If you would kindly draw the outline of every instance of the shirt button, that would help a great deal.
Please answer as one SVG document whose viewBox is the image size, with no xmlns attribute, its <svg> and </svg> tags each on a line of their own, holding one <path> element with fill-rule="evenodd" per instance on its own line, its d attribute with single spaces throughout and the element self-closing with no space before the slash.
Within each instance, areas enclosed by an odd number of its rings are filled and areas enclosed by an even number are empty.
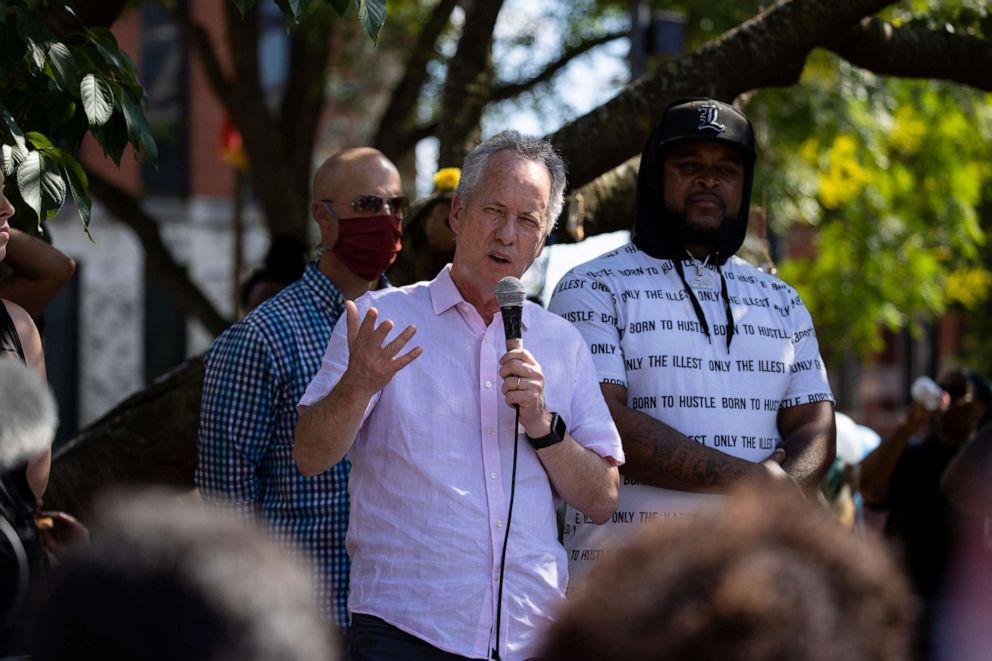
<svg viewBox="0 0 992 661">
<path fill-rule="evenodd" d="M 484 383 L 485 388 L 489 389 L 492 387 L 492 383 L 490 380 L 486 380 Z"/>
<path fill-rule="evenodd" d="M 497 474 L 496 472 L 492 472 L 490 475 L 491 479 L 495 480 L 496 478 L 497 480 Z"/>
<path fill-rule="evenodd" d="M 493 433 L 493 428 L 490 426 L 489 425 L 486 429 L 486 433 L 490 435 Z"/>
<path fill-rule="evenodd" d="M 498 528 L 500 528 L 504 525 L 503 524 L 501 520 L 497 520 L 496 524 Z"/>
</svg>

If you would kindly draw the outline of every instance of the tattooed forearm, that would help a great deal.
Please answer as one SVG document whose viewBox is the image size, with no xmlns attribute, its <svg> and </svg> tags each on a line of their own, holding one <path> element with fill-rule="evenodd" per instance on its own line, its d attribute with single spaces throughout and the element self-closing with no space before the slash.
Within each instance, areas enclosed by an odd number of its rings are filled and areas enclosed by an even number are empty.
<svg viewBox="0 0 992 661">
<path fill-rule="evenodd" d="M 626 412 L 613 412 L 622 438 L 627 462 L 621 470 L 627 476 L 645 484 L 686 491 L 718 492 L 724 490 L 732 484 L 753 474 L 755 465 L 704 446 L 688 438 L 676 430 L 651 417 L 626 408 Z"/>
</svg>

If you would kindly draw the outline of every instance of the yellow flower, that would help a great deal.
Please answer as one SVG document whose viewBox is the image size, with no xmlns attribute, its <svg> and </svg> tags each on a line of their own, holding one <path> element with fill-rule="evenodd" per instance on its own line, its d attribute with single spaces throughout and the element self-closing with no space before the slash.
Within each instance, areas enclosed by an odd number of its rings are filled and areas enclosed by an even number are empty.
<svg viewBox="0 0 992 661">
<path fill-rule="evenodd" d="M 460 180 L 460 169 L 453 167 L 441 168 L 435 175 L 433 179 L 436 191 L 441 192 L 448 191 L 452 191 L 456 189 Z"/>
</svg>

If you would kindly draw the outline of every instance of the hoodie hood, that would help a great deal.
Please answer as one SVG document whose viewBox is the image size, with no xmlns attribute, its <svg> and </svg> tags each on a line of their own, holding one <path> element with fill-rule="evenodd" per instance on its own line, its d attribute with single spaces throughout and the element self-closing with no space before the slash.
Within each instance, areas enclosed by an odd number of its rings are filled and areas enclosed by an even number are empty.
<svg viewBox="0 0 992 661">
<path fill-rule="evenodd" d="M 662 119 L 651 135 L 642 153 L 637 181 L 635 221 L 632 240 L 637 247 L 653 257 L 680 261 L 686 257 L 685 228 L 669 219 L 663 197 L 662 164 L 666 151 L 675 144 L 696 140 L 711 140 L 728 144 L 739 151 L 743 158 L 745 171 L 741 210 L 736 219 L 725 221 L 716 244 L 710 256 L 709 263 L 720 266 L 742 246 L 746 235 L 756 153 L 753 129 L 748 119 L 733 106 L 709 98 L 692 98 L 676 100 L 668 106 Z"/>
</svg>

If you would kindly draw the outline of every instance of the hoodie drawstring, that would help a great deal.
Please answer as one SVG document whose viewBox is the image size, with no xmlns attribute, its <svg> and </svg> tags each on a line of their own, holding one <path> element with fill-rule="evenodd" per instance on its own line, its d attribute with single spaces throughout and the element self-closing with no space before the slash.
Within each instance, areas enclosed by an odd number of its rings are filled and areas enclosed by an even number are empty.
<svg viewBox="0 0 992 661">
<path fill-rule="evenodd" d="M 712 343 L 710 329 L 698 299 L 686 279 L 681 259 L 672 259 L 673 263 L 685 290 L 687 292 L 695 314 L 709 342 Z M 728 287 L 721 267 L 717 265 L 717 270 L 720 276 L 721 284 L 721 295 L 727 320 L 726 340 L 728 355 L 735 330 L 735 326 L 729 300 Z"/>
<path fill-rule="evenodd" d="M 733 337 L 735 333 L 735 324 L 732 311 L 729 300 L 728 287 L 721 266 L 716 266 L 721 280 L 721 291 L 727 322 L 726 340 L 728 355 L 730 352 L 730 348 Z"/>
</svg>

